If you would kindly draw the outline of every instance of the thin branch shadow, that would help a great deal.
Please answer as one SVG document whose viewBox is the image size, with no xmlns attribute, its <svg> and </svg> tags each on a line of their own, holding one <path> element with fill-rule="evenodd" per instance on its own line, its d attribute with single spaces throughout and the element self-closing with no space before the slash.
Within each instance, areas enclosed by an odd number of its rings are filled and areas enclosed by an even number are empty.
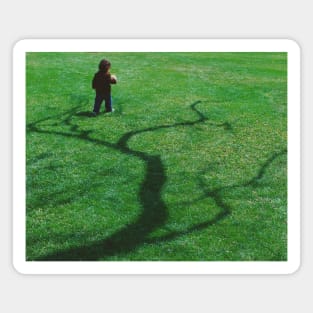
<svg viewBox="0 0 313 313">
<path fill-rule="evenodd" d="M 249 180 L 240 184 L 227 185 L 217 188 L 212 189 L 208 189 L 204 181 L 200 176 L 199 181 L 199 188 L 203 189 L 204 195 L 195 199 L 191 202 L 185 202 L 182 204 L 189 205 L 209 198 L 213 199 L 216 204 L 221 210 L 215 217 L 209 220 L 191 226 L 182 231 L 175 231 L 168 234 L 160 238 L 152 238 L 146 242 L 151 244 L 155 243 L 159 243 L 174 240 L 181 236 L 190 234 L 194 232 L 203 230 L 219 222 L 231 214 L 232 208 L 224 199 L 222 195 L 223 191 L 228 191 L 232 189 L 251 186 L 252 187 L 257 187 L 258 183 L 265 176 L 266 171 L 273 162 L 278 158 L 283 155 L 287 153 L 287 149 L 283 149 L 283 150 L 273 153 L 261 166 L 256 176 Z"/>
</svg>

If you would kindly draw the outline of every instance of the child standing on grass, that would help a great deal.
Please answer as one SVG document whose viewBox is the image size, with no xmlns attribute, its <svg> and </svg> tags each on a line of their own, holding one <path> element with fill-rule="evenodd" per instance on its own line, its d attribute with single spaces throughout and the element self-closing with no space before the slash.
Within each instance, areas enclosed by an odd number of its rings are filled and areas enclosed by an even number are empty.
<svg viewBox="0 0 313 313">
<path fill-rule="evenodd" d="M 99 62 L 99 72 L 95 73 L 94 77 L 92 81 L 92 88 L 95 89 L 96 95 L 94 104 L 93 115 L 95 116 L 99 114 L 101 105 L 104 100 L 105 104 L 105 112 L 113 112 L 111 96 L 111 84 L 117 84 L 116 76 L 110 74 L 110 70 L 111 64 L 108 60 L 104 59 Z"/>
</svg>

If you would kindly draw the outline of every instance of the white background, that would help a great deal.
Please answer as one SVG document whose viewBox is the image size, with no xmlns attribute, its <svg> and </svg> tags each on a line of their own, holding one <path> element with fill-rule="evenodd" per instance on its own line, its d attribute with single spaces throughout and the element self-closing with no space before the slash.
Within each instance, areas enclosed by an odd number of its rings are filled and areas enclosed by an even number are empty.
<svg viewBox="0 0 313 313">
<path fill-rule="evenodd" d="M 310 160 L 313 160 L 311 132 L 313 74 L 312 70 L 313 42 L 311 33 L 312 23 L 310 1 L 297 0 L 228 1 L 224 0 L 212 1 L 172 1 L 168 0 L 148 1 L 72 1 L 56 0 L 52 2 L 31 0 L 22 2 L 11 0 L 0 3 L 1 55 L 1 89 L 2 93 L 1 140 L 3 147 L 1 155 L 1 183 L 0 238 L 1 242 L 0 275 L 1 298 L 0 305 L 1 312 L 94 312 L 99 310 L 107 312 L 293 312 L 311 312 L 313 308 L 312 293 L 313 271 L 313 231 L 312 200 L 309 199 L 313 173 Z M 12 266 L 12 86 L 12 49 L 14 42 L 24 38 L 287 38 L 296 40 L 302 48 L 302 195 L 302 263 L 300 270 L 293 275 L 281 276 L 66 276 L 24 276 L 16 273 Z"/>
</svg>

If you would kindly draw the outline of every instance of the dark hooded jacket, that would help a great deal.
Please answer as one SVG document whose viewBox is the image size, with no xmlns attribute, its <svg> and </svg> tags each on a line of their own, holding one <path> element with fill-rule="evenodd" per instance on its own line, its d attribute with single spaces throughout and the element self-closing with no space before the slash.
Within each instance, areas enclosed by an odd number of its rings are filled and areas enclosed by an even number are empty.
<svg viewBox="0 0 313 313">
<path fill-rule="evenodd" d="M 92 81 L 92 88 L 95 89 L 97 94 L 106 95 L 110 95 L 111 89 L 111 74 L 104 71 L 99 70 L 94 76 L 93 80 Z"/>
</svg>

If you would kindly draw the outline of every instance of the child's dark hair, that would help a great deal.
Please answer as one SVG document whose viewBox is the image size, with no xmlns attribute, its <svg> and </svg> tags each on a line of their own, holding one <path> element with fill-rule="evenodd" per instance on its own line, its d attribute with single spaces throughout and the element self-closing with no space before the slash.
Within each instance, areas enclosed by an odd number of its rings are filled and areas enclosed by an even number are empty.
<svg viewBox="0 0 313 313">
<path fill-rule="evenodd" d="M 104 72 L 108 71 L 111 65 L 111 64 L 108 60 L 104 59 L 102 59 L 99 64 L 99 70 L 102 71 L 106 71 Z"/>
</svg>

